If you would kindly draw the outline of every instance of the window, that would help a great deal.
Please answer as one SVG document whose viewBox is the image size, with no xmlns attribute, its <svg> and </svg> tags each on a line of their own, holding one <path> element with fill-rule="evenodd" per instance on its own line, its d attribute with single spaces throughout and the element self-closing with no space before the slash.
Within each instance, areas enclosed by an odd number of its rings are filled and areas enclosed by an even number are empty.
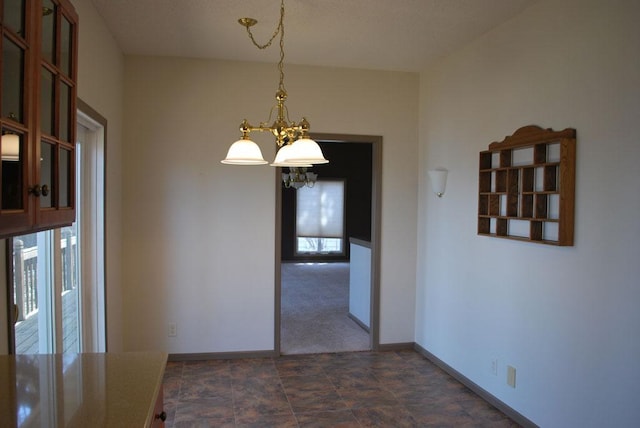
<svg viewBox="0 0 640 428">
<path fill-rule="evenodd" d="M 340 180 L 326 181 L 319 181 L 311 188 L 302 188 L 296 191 L 297 196 L 296 213 L 296 254 L 301 255 L 324 254 L 342 254 L 344 250 L 344 181 Z"/>
</svg>

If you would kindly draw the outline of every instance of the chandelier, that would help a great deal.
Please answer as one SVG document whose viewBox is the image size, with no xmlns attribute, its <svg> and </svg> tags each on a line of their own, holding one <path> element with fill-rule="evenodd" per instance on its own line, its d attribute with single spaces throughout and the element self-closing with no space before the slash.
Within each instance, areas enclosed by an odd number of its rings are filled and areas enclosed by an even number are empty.
<svg viewBox="0 0 640 428">
<path fill-rule="evenodd" d="M 241 138 L 230 146 L 226 157 L 221 163 L 236 165 L 259 165 L 268 163 L 263 157 L 260 148 L 248 135 L 252 132 L 269 132 L 274 135 L 278 149 L 275 159 L 271 166 L 287 166 L 297 168 L 309 167 L 315 164 L 328 163 L 323 154 L 318 144 L 308 136 L 310 124 L 304 117 L 298 123 L 290 121 L 285 103 L 287 96 L 284 84 L 284 17 L 285 13 L 284 0 L 281 0 L 280 19 L 275 31 L 267 43 L 263 45 L 257 43 L 250 28 L 258 22 L 252 18 L 241 18 L 237 21 L 245 27 L 249 37 L 255 46 L 262 50 L 270 46 L 279 33 L 280 59 L 278 63 L 279 77 L 279 85 L 275 96 L 276 104 L 272 107 L 267 122 L 260 122 L 259 126 L 253 126 L 245 118 L 240 125 Z M 269 124 L 275 109 L 276 115 L 274 122 Z"/>
<path fill-rule="evenodd" d="M 282 178 L 285 188 L 290 188 L 299 189 L 305 186 L 311 188 L 314 186 L 317 179 L 317 174 L 309 171 L 308 172 L 306 167 L 289 167 L 289 173 L 282 173 Z"/>
</svg>

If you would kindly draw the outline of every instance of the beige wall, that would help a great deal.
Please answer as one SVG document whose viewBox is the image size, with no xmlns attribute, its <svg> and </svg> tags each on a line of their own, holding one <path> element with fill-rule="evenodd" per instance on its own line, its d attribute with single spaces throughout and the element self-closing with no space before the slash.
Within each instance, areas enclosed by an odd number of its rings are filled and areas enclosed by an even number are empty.
<svg viewBox="0 0 640 428">
<path fill-rule="evenodd" d="M 267 119 L 277 85 L 276 65 L 267 64 L 142 57 L 126 57 L 125 138 L 127 149 L 123 170 L 124 242 L 123 288 L 126 350 L 160 349 L 173 353 L 273 350 L 274 322 L 275 169 L 271 167 L 236 167 L 219 164 L 231 143 L 239 138 L 238 125 L 244 117 L 255 123 Z M 388 343 L 412 341 L 414 324 L 416 191 L 417 187 L 417 74 L 290 66 L 285 67 L 291 119 L 297 121 L 304 112 L 315 132 L 383 135 L 383 170 L 381 342 Z M 257 135 L 266 157 L 273 157 L 275 145 L 269 135 Z M 178 337 L 167 338 L 167 323 L 177 323 Z"/>
<path fill-rule="evenodd" d="M 122 229 L 121 221 L 123 205 L 121 200 L 122 186 L 122 170 L 123 83 L 124 61 L 122 53 L 93 6 L 90 0 L 72 0 L 80 19 L 79 28 L 79 59 L 78 96 L 100 114 L 108 120 L 106 145 L 107 157 L 106 161 L 107 189 L 106 213 L 107 247 L 106 252 L 107 264 L 106 268 L 107 284 L 107 343 L 109 351 L 122 350 L 122 278 L 121 267 Z"/>
<path fill-rule="evenodd" d="M 489 33 L 421 75 L 419 230 L 416 325 L 416 342 L 540 426 L 551 427 L 632 426 L 640 419 L 640 410 L 636 401 L 640 394 L 639 288 L 640 268 L 638 256 L 640 197 L 638 191 L 640 177 L 637 123 L 640 115 L 639 1 L 551 0 L 541 1 L 516 18 Z M 499 141 L 519 127 L 531 124 L 558 129 L 572 127 L 577 129 L 577 162 L 575 246 L 563 248 L 477 236 L 478 153 L 494 141 Z M 431 193 L 425 170 L 440 165 L 450 169 L 446 195 L 440 200 Z M 506 365 L 517 368 L 517 388 L 506 386 Z M 498 359 L 498 376 L 491 375 L 491 359 Z"/>
</svg>

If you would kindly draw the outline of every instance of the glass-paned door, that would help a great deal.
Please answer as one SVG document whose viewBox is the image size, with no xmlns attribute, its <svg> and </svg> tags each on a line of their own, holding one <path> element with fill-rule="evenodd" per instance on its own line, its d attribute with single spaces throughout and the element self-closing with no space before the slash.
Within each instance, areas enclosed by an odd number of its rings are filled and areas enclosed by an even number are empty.
<svg viewBox="0 0 640 428">
<path fill-rule="evenodd" d="M 13 239 L 13 293 L 16 323 L 14 328 L 15 336 L 15 354 L 34 354 L 55 352 L 53 290 L 54 276 L 52 259 L 53 255 L 52 236 L 51 232 L 40 232 L 32 234 L 18 236 Z"/>
<path fill-rule="evenodd" d="M 62 344 L 64 353 L 75 352 L 81 352 L 81 339 L 82 335 L 80 309 L 81 308 L 80 299 L 81 295 L 80 290 L 80 259 L 78 251 L 80 242 L 78 225 L 75 221 L 71 226 L 62 228 L 60 232 L 59 246 L 60 245 L 62 284 L 60 293 L 62 322 Z"/>
<path fill-rule="evenodd" d="M 79 242 L 77 226 L 75 222 L 71 226 L 58 229 L 13 237 L 13 297 L 16 322 L 14 328 L 15 354 L 62 353 L 81 352 L 81 314 L 78 246 Z"/>
</svg>

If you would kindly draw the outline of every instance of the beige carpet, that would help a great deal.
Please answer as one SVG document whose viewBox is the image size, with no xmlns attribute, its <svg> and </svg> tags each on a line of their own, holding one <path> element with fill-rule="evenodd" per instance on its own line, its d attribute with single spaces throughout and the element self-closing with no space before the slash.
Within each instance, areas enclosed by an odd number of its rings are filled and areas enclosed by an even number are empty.
<svg viewBox="0 0 640 428">
<path fill-rule="evenodd" d="M 326 263 L 322 264 L 282 263 L 281 353 L 285 354 L 298 354 L 370 350 L 369 334 L 348 317 L 349 283 L 349 263 Z"/>
</svg>

